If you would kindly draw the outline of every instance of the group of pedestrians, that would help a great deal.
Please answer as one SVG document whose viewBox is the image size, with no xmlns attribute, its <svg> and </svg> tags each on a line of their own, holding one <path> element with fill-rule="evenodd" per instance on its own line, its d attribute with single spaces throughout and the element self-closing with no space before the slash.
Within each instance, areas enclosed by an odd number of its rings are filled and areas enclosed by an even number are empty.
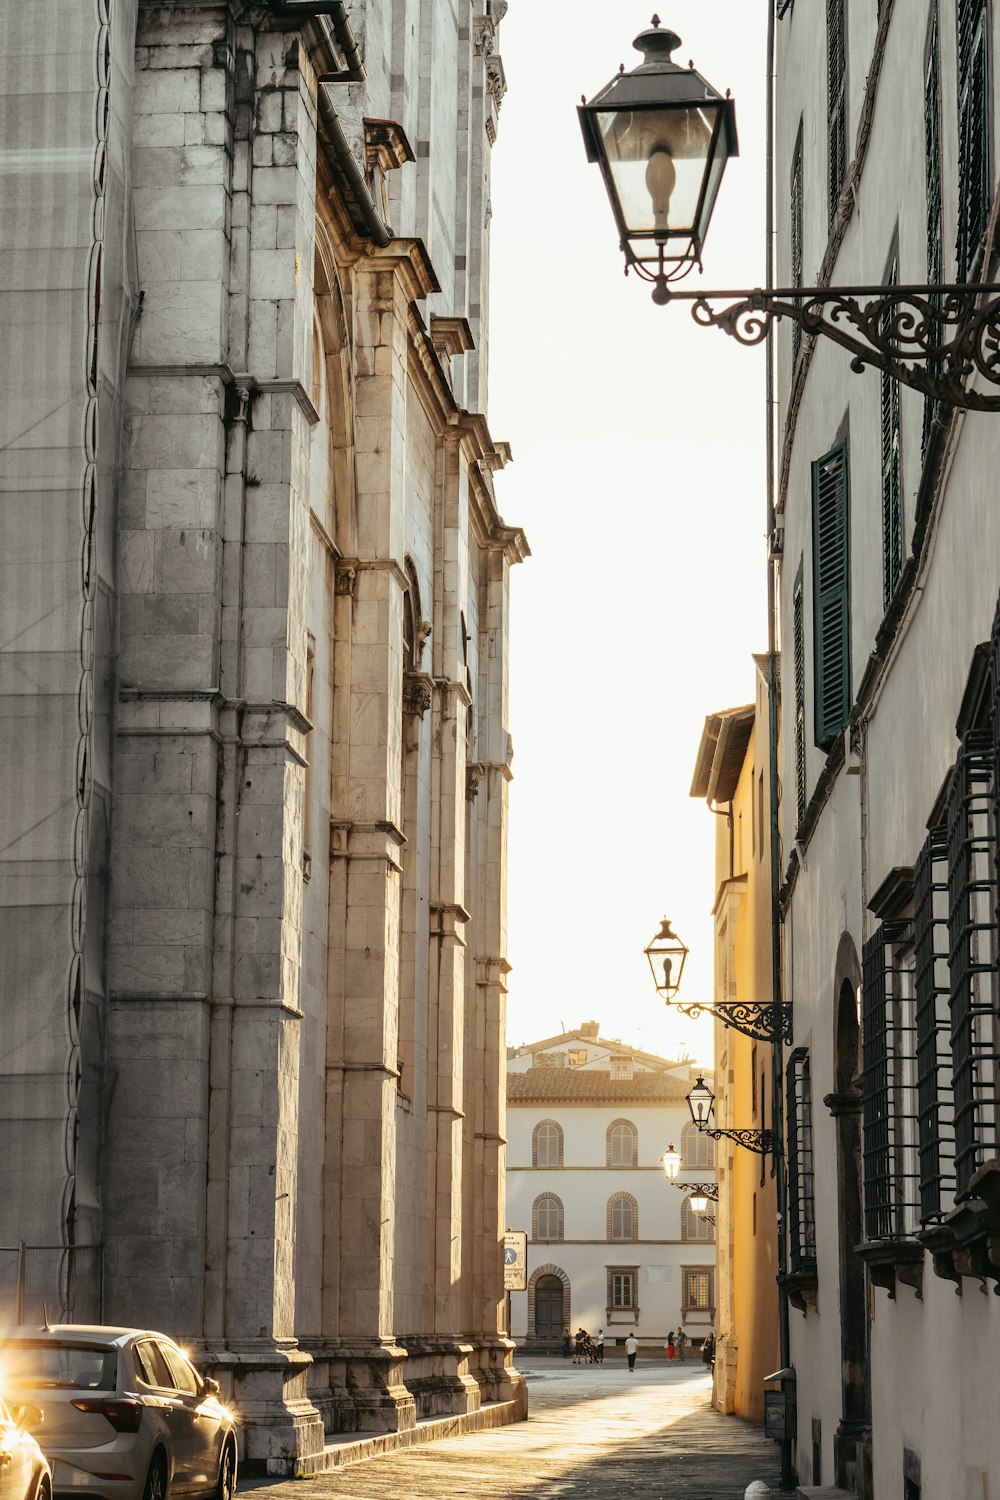
<svg viewBox="0 0 1000 1500">
<path fill-rule="evenodd" d="M 568 1328 L 564 1332 L 562 1343 L 562 1353 L 564 1358 L 572 1357 L 572 1363 L 577 1364 L 589 1363 L 602 1365 L 604 1360 L 605 1342 L 603 1329 L 599 1330 L 596 1338 L 592 1338 L 588 1332 L 581 1327 L 573 1339 Z"/>
<path fill-rule="evenodd" d="M 562 1358 L 571 1358 L 573 1364 L 604 1364 L 605 1338 L 601 1328 L 595 1339 L 580 1326 L 574 1338 L 567 1327 L 564 1332 L 562 1340 Z M 691 1341 L 682 1328 L 668 1333 L 665 1349 L 668 1361 L 684 1360 Z M 708 1370 L 714 1366 L 715 1346 L 714 1334 L 709 1333 L 701 1345 L 701 1357 Z M 635 1333 L 630 1333 L 625 1342 L 625 1349 L 629 1370 L 634 1370 L 639 1346 Z"/>
</svg>

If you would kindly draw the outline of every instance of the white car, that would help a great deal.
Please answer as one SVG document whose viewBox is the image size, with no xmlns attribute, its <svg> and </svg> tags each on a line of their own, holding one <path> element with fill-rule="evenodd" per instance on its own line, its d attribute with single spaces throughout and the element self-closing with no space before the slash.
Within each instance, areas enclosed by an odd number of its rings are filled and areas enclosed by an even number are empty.
<svg viewBox="0 0 1000 1500">
<path fill-rule="evenodd" d="M 51 1466 L 53 1493 L 93 1500 L 166 1500 L 167 1495 L 233 1500 L 237 1474 L 237 1437 L 234 1417 L 220 1401 L 218 1383 L 201 1376 L 178 1346 L 164 1334 L 134 1329 L 64 1325 L 39 1329 L 17 1327 L 0 1334 L 0 1368 L 8 1401 L 34 1404 L 44 1413 L 37 1438 Z"/>
<path fill-rule="evenodd" d="M 13 1410 L 0 1398 L 0 1500 L 52 1500 L 52 1478 L 49 1466 L 31 1429 L 40 1424 L 42 1413 L 31 1405 L 15 1406 Z"/>
</svg>

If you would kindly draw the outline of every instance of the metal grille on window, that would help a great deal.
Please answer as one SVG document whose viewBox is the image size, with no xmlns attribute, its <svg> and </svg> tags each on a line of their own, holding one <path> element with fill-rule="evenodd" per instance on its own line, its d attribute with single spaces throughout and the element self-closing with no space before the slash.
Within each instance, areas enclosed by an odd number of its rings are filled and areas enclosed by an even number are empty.
<svg viewBox="0 0 1000 1500">
<path fill-rule="evenodd" d="M 884 371 L 881 375 L 881 458 L 883 569 L 883 607 L 888 609 L 902 570 L 902 525 L 900 384 L 892 375 Z M 897 263 L 893 261 L 886 284 L 895 284 L 898 279 Z M 892 311 L 891 305 L 883 316 L 883 334 L 891 323 Z"/>
<path fill-rule="evenodd" d="M 996 1074 L 1000 1059 L 1000 1022 L 998 1018 L 998 974 L 995 938 L 996 900 L 996 839 L 994 801 L 994 756 L 991 730 L 976 730 L 966 733 L 952 779 L 947 808 L 949 911 L 950 999 L 954 1092 L 956 1197 L 969 1197 L 971 1177 L 986 1162 L 1000 1157 L 1000 1105 Z"/>
<path fill-rule="evenodd" d="M 928 38 L 924 85 L 925 179 L 927 211 L 926 227 L 927 284 L 939 284 L 943 279 L 943 233 L 941 163 L 940 36 L 938 5 L 932 7 Z M 924 402 L 922 437 L 922 452 L 926 451 L 936 407 L 935 401 L 929 395 Z M 927 360 L 928 375 L 934 380 L 940 372 L 940 359 Z M 930 300 L 935 307 L 940 306 L 940 297 L 932 293 Z"/>
<path fill-rule="evenodd" d="M 958 201 L 959 217 L 956 251 L 958 281 L 969 279 L 978 261 L 981 242 L 989 219 L 992 194 L 989 142 L 988 43 L 987 29 L 989 8 L 986 0 L 957 0 L 959 169 Z"/>
<path fill-rule="evenodd" d="M 805 688 L 804 600 L 801 572 L 795 583 L 793 598 L 794 715 L 794 764 L 796 827 L 802 824 L 806 810 Z"/>
<path fill-rule="evenodd" d="M 804 220 L 803 136 L 800 122 L 793 159 L 790 199 L 790 264 L 791 286 L 798 287 L 803 286 L 803 248 Z M 800 351 L 802 332 L 800 322 L 794 321 L 792 325 L 792 363 L 793 371 Z"/>
<path fill-rule="evenodd" d="M 952 1206 L 955 1185 L 954 1168 L 955 1147 L 948 961 L 948 895 L 947 830 L 941 826 L 931 830 L 918 858 L 914 873 L 915 915 L 917 1062 L 921 1220 L 925 1223 L 936 1220 Z"/>
<path fill-rule="evenodd" d="M 789 1245 L 790 1268 L 792 1272 L 815 1271 L 816 1257 L 810 1062 L 808 1048 L 797 1048 L 790 1054 L 786 1077 L 787 1099 Z"/>
<path fill-rule="evenodd" d="M 847 66 L 845 0 L 827 0 L 828 123 L 828 173 L 829 219 L 832 224 L 835 217 L 847 168 L 847 100 L 846 96 Z"/>
<path fill-rule="evenodd" d="M 864 1204 L 865 1236 L 867 1240 L 897 1239 L 912 1233 L 919 1224 L 919 1181 L 916 1067 L 916 1032 L 912 921 L 885 921 L 863 948 L 862 1053 Z"/>
</svg>

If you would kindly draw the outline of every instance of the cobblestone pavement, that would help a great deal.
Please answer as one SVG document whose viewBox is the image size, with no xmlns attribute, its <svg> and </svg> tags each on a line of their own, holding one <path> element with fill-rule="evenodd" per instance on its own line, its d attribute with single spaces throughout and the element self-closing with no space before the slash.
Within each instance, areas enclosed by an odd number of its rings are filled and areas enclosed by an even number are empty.
<svg viewBox="0 0 1000 1500">
<path fill-rule="evenodd" d="M 623 1362 L 577 1367 L 554 1358 L 517 1361 L 529 1382 L 530 1414 L 527 1422 L 410 1448 L 305 1480 L 248 1484 L 256 1500 L 291 1500 L 290 1485 L 297 1486 L 296 1500 L 521 1500 L 742 1500 L 749 1481 L 760 1478 L 778 1489 L 778 1449 L 755 1425 L 717 1413 L 709 1406 L 710 1384 L 702 1365 L 692 1362 L 676 1367 L 642 1355 L 632 1376 Z"/>
</svg>

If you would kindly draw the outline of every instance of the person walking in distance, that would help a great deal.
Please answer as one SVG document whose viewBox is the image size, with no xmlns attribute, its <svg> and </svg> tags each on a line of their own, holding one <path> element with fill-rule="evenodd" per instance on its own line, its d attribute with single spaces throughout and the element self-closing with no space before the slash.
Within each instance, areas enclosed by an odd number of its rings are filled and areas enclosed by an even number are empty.
<svg viewBox="0 0 1000 1500">
<path fill-rule="evenodd" d="M 687 1336 L 683 1329 L 679 1329 L 676 1334 L 675 1341 L 677 1352 L 677 1357 L 679 1361 L 684 1361 L 686 1348 L 689 1341 Z"/>
<path fill-rule="evenodd" d="M 597 1336 L 595 1348 L 596 1352 L 596 1362 L 600 1364 L 604 1363 L 605 1341 L 605 1337 L 602 1329 L 600 1329 Z"/>
<path fill-rule="evenodd" d="M 634 1333 L 630 1333 L 625 1342 L 625 1347 L 628 1363 L 628 1367 L 630 1371 L 634 1371 L 638 1347 L 638 1342 Z"/>
</svg>

